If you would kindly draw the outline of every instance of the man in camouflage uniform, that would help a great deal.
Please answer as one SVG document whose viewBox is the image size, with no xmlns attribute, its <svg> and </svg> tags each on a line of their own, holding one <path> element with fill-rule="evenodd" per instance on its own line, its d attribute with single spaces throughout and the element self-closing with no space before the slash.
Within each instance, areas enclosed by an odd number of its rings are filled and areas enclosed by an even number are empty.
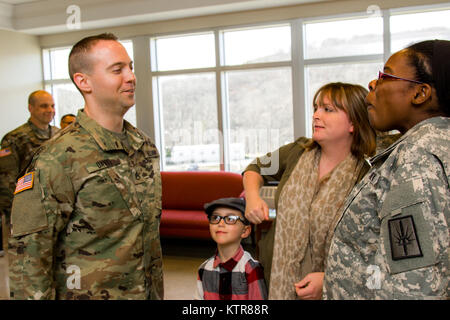
<svg viewBox="0 0 450 320">
<path fill-rule="evenodd" d="M 132 68 L 132 63 L 126 51 L 113 34 L 103 34 L 83 39 L 74 46 L 69 57 L 69 72 L 72 79 L 83 95 L 86 105 L 78 113 L 76 122 L 56 135 L 34 158 L 21 183 L 17 186 L 11 216 L 12 236 L 9 243 L 10 259 L 10 295 L 13 299 L 163 299 L 162 258 L 159 234 L 159 226 L 161 210 L 161 182 L 159 168 L 159 154 L 154 144 L 141 132 L 123 119 L 125 112 L 135 103 L 134 90 L 136 81 Z"/>
<path fill-rule="evenodd" d="M 28 98 L 28 107 L 30 114 L 30 118 L 26 123 L 5 135 L 1 141 L 0 160 L 0 213 L 4 227 L 4 237 L 7 238 L 9 227 L 9 220 L 14 190 L 18 176 L 29 165 L 34 154 L 38 147 L 55 135 L 59 128 L 49 125 L 55 114 L 55 106 L 53 98 L 47 91 L 40 90 L 31 93 Z M 0 230 L 2 229 L 0 223 Z"/>
</svg>

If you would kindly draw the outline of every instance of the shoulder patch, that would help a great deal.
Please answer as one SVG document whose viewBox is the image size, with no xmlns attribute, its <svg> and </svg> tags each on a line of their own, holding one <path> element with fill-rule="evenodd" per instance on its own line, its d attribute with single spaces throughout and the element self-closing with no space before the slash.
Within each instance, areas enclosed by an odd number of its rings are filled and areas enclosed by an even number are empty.
<svg viewBox="0 0 450 320">
<path fill-rule="evenodd" d="M 389 235 L 391 246 L 392 260 L 396 260 L 419 257 L 423 256 L 416 230 L 413 218 L 411 215 L 407 216 L 388 220 Z"/>
<path fill-rule="evenodd" d="M 33 188 L 34 176 L 34 172 L 30 172 L 22 177 L 17 181 L 16 188 L 14 192 L 14 194 L 16 194 L 25 190 Z"/>
<path fill-rule="evenodd" d="M 0 152 L 0 158 L 3 157 L 7 156 L 11 154 L 11 150 L 8 148 L 4 148 L 6 149 L 1 149 Z"/>
</svg>

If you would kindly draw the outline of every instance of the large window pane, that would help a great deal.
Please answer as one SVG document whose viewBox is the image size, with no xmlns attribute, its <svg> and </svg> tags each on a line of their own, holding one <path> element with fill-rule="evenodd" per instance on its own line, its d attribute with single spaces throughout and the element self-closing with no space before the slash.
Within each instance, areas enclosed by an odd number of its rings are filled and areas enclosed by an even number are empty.
<svg viewBox="0 0 450 320">
<path fill-rule="evenodd" d="M 233 65 L 268 62 L 291 60 L 291 41 L 290 26 L 278 26 L 276 27 L 268 27 L 256 29 L 240 30 L 226 31 L 223 33 L 225 58 L 225 65 Z"/>
<path fill-rule="evenodd" d="M 154 40 L 156 44 L 156 61 L 153 61 L 157 71 L 162 71 L 182 69 L 189 69 L 196 68 L 211 67 L 215 66 L 215 48 L 214 33 L 207 33 L 209 34 L 191 35 L 162 38 L 158 38 Z"/>
<path fill-rule="evenodd" d="M 131 40 L 123 40 L 125 41 L 120 41 L 121 43 L 125 48 L 131 60 L 134 60 L 133 44 Z"/>
<path fill-rule="evenodd" d="M 446 40 L 450 40 L 450 10 L 445 10 L 443 11 L 428 12 L 409 14 L 395 15 L 390 17 L 391 35 L 391 48 L 392 52 L 398 51 L 413 43 L 425 40 L 441 39 Z"/>
<path fill-rule="evenodd" d="M 231 132 L 230 143 L 231 171 L 240 172 L 256 157 L 276 149 L 282 145 L 293 141 L 293 118 L 291 68 L 278 68 L 272 69 L 226 72 L 227 93 Z"/>
<path fill-rule="evenodd" d="M 46 77 L 46 80 L 65 79 L 69 79 L 68 66 L 68 59 L 71 48 L 62 48 L 58 49 L 54 49 L 49 51 L 49 66 L 47 66 L 47 72 L 45 73 Z"/>
<path fill-rule="evenodd" d="M 72 114 L 77 115 L 78 109 L 83 108 L 84 104 L 84 99 L 80 93 L 72 83 L 63 84 L 53 85 L 46 86 L 46 90 L 50 92 L 53 96 L 55 103 L 55 125 L 59 127 L 61 118 L 63 115 L 71 113 Z"/>
<path fill-rule="evenodd" d="M 312 133 L 312 113 L 313 99 L 314 95 L 319 88 L 324 85 L 331 82 L 344 82 L 358 84 L 366 88 L 368 87 L 368 83 L 377 77 L 378 71 L 383 69 L 383 62 L 364 63 L 347 63 L 327 65 L 317 65 L 306 67 L 307 95 L 307 103 L 306 107 L 307 115 L 307 124 L 308 136 L 311 137 Z"/>
<path fill-rule="evenodd" d="M 358 55 L 373 54 L 379 54 L 383 53 L 383 22 L 381 17 L 370 17 L 372 18 L 353 19 L 336 21 L 309 23 L 305 23 L 305 57 L 308 59 Z"/>
<path fill-rule="evenodd" d="M 169 171 L 198 170 L 208 171 L 213 170 L 220 170 L 220 164 L 219 133 L 218 128 L 215 78 L 214 74 L 206 73 L 204 74 L 166 76 L 158 78 L 159 94 L 162 112 L 164 136 L 163 149 L 165 156 L 164 170 Z"/>
</svg>

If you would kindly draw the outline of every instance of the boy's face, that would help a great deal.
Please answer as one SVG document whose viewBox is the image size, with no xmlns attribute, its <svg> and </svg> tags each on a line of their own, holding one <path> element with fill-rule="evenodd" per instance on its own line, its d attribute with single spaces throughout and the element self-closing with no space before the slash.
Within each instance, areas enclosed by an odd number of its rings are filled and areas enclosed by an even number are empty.
<svg viewBox="0 0 450 320">
<path fill-rule="evenodd" d="M 210 228 L 210 232 L 213 239 L 217 244 L 222 245 L 232 244 L 238 242 L 242 239 L 248 237 L 251 231 L 251 227 L 248 225 L 244 225 L 242 221 L 238 220 L 235 224 L 226 224 L 223 218 L 218 224 L 209 224 Z M 242 213 L 238 210 L 233 209 L 224 207 L 219 207 L 213 210 L 212 215 L 216 215 L 224 217 L 232 215 L 237 216 L 243 218 Z"/>
</svg>

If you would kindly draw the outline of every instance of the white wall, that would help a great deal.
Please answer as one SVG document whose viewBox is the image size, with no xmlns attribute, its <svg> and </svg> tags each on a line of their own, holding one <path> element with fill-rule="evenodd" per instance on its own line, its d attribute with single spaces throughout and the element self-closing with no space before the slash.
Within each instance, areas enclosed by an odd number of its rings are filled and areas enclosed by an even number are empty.
<svg viewBox="0 0 450 320">
<path fill-rule="evenodd" d="M 29 113 L 27 107 L 27 100 L 28 96 L 32 91 L 42 89 L 42 75 L 41 50 L 37 36 L 32 36 L 12 31 L 0 30 L 0 124 L 0 139 L 8 132 L 26 122 L 29 117 Z"/>
</svg>

